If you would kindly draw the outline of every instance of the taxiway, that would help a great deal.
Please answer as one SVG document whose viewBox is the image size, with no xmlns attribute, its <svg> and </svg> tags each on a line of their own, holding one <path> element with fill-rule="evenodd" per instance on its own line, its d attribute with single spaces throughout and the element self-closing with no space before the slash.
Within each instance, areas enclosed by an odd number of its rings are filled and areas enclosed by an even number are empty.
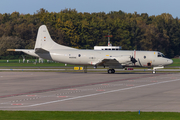
<svg viewBox="0 0 180 120">
<path fill-rule="evenodd" d="M 143 73 L 123 73 L 109 74 L 101 72 L 96 73 L 92 72 L 85 73 L 79 72 L 74 73 L 50 72 L 0 72 L 0 110 L 22 110 L 45 111 L 140 111 L 159 111 L 180 112 L 180 73 L 160 73 L 154 74 L 142 72 Z"/>
</svg>

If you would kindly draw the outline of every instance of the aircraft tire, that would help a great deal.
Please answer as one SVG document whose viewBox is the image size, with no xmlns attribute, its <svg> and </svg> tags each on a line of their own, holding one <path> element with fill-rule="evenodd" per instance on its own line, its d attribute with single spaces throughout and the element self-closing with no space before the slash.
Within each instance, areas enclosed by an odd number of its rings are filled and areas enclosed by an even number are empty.
<svg viewBox="0 0 180 120">
<path fill-rule="evenodd" d="M 156 74 L 156 70 L 153 70 L 152 73 L 155 74 Z"/>
<path fill-rule="evenodd" d="M 115 70 L 113 69 L 108 69 L 108 71 L 106 72 L 110 73 L 108 74 L 115 73 Z"/>
<path fill-rule="evenodd" d="M 110 72 L 115 73 L 115 70 L 113 69 L 110 70 L 112 71 Z"/>
<path fill-rule="evenodd" d="M 111 73 L 111 69 L 109 69 L 107 71 L 109 75 Z"/>
</svg>

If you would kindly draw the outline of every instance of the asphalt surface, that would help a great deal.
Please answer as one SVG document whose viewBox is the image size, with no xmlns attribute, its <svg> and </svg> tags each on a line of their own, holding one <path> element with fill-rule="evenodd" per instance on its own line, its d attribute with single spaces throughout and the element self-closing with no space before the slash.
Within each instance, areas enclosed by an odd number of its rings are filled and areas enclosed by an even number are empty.
<svg viewBox="0 0 180 120">
<path fill-rule="evenodd" d="M 61 71 L 65 72 L 69 71 L 78 72 L 82 72 L 85 70 L 75 70 L 72 68 L 68 69 L 70 68 L 66 69 L 68 68 L 55 68 L 57 69 L 53 68 L 47 68 L 49 69 L 45 68 L 29 68 L 25 67 L 27 68 L 9 68 L 11 69 L 5 68 L 0 68 L 0 71 Z M 152 72 L 152 69 L 148 69 L 146 68 L 144 69 L 137 69 L 129 70 L 119 69 L 115 69 L 115 71 L 120 72 L 129 72 L 138 71 L 143 72 L 141 71 L 146 72 Z M 180 69 L 179 68 L 175 69 L 170 69 L 166 68 L 168 69 L 158 69 L 155 71 L 161 71 L 166 72 L 164 71 L 169 72 L 180 72 Z M 99 72 L 97 71 L 102 71 L 107 72 L 107 69 L 87 69 L 87 71 L 95 71 Z"/>
<path fill-rule="evenodd" d="M 70 72 L 8 72 L 0 72 L 0 110 L 17 110 L 50 111 L 140 111 L 157 111 L 180 112 L 180 73 L 169 73 L 165 72 L 163 73 L 151 74 L 150 72 L 132 73 L 131 72 L 127 73 L 122 72 L 114 74 L 108 74 L 105 72 L 90 72 L 86 73 L 78 72 L 74 73 Z"/>
</svg>

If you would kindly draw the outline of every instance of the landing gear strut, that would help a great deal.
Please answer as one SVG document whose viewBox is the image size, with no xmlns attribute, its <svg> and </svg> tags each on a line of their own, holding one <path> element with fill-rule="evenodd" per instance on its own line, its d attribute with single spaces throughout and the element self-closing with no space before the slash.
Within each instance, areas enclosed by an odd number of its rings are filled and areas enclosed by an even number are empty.
<svg viewBox="0 0 180 120">
<path fill-rule="evenodd" d="M 83 68 L 85 74 L 86 72 L 87 74 L 87 66 L 84 66 L 84 70 Z"/>
<path fill-rule="evenodd" d="M 111 73 L 115 73 L 115 70 L 113 69 L 109 69 L 106 71 L 110 74 Z"/>
<path fill-rule="evenodd" d="M 156 73 L 156 69 L 161 69 L 165 67 L 163 66 L 159 67 L 153 67 L 153 69 L 152 73 L 155 74 Z"/>
</svg>

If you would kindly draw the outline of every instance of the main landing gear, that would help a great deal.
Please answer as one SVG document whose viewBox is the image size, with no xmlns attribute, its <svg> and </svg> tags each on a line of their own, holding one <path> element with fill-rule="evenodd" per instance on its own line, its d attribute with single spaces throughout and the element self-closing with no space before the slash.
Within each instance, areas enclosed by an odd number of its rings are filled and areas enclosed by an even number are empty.
<svg viewBox="0 0 180 120">
<path fill-rule="evenodd" d="M 87 66 L 84 66 L 83 71 L 84 69 L 84 73 L 87 73 Z"/>
<path fill-rule="evenodd" d="M 113 69 L 109 69 L 106 71 L 110 74 L 111 73 L 115 73 L 115 70 Z"/>
</svg>

